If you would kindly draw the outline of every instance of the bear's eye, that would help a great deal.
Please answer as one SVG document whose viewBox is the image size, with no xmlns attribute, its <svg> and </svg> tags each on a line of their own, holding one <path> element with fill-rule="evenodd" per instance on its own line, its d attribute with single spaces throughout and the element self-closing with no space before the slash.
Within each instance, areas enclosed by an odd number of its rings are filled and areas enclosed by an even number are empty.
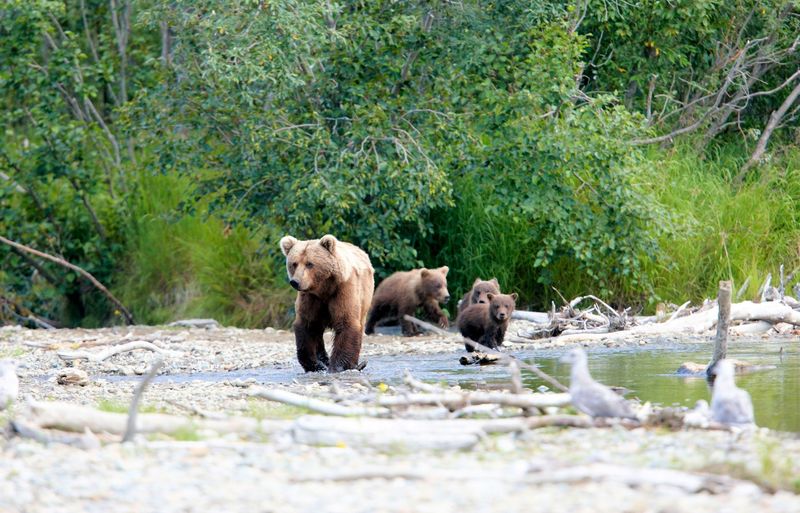
<svg viewBox="0 0 800 513">
<path fill-rule="evenodd" d="M 310 262 L 309 262 L 307 263 L 306 264 L 306 268 L 310 269 L 314 267 L 314 264 Z"/>
<path fill-rule="evenodd" d="M 291 266 L 292 269 L 296 269 L 298 265 L 297 263 L 292 263 Z"/>
</svg>

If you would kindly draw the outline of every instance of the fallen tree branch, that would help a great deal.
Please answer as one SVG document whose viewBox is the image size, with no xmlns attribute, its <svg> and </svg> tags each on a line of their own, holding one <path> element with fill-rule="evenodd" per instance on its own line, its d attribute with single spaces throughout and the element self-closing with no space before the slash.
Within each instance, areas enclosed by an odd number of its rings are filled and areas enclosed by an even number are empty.
<svg viewBox="0 0 800 513">
<path fill-rule="evenodd" d="M 103 285 L 91 274 L 83 269 L 63 259 L 42 252 L 0 236 L 0 242 L 8 245 L 14 248 L 34 255 L 45 259 L 72 270 L 89 280 L 92 284 L 112 302 L 122 314 L 129 325 L 134 324 L 134 320 L 132 315 L 124 305 Z"/>
<path fill-rule="evenodd" d="M 311 411 L 328 415 L 347 417 L 358 416 L 363 416 L 374 417 L 385 416 L 389 414 L 389 410 L 385 408 L 361 407 L 354 407 L 346 406 L 305 396 L 284 390 L 276 389 L 263 389 L 254 391 L 250 395 L 254 397 L 262 398 L 307 409 Z"/>
<path fill-rule="evenodd" d="M 139 349 L 143 349 L 155 352 L 164 355 L 175 354 L 171 351 L 167 351 L 149 342 L 143 341 L 135 341 L 120 345 L 111 347 L 103 351 L 97 353 L 86 351 L 61 351 L 56 354 L 64 361 L 85 360 L 93 362 L 101 362 L 117 354 L 133 351 Z"/>
<path fill-rule="evenodd" d="M 457 336 L 453 333 L 449 332 L 434 325 L 416 318 L 410 315 L 404 315 L 403 319 L 416 325 L 428 331 L 434 332 L 434 333 L 445 336 Z"/>
<path fill-rule="evenodd" d="M 124 435 L 127 426 L 128 414 L 99 411 L 91 407 L 61 402 L 34 402 L 29 403 L 31 422 L 40 428 L 82 433 L 87 428 L 96 433 L 104 432 L 115 435 Z M 246 417 L 232 417 L 225 420 L 201 419 L 163 414 L 139 414 L 137 418 L 137 432 L 142 433 L 160 433 L 168 435 L 199 429 L 214 431 L 221 434 L 230 433 L 269 433 L 279 431 L 287 426 L 286 421 L 262 420 Z"/>
<path fill-rule="evenodd" d="M 517 407 L 525 409 L 532 408 L 563 407 L 571 403 L 569 393 L 533 393 L 527 394 L 496 392 L 470 391 L 465 393 L 451 392 L 393 395 L 379 395 L 374 400 L 375 404 L 386 407 L 409 406 L 436 406 L 441 405 L 453 410 L 469 405 L 494 404 L 510 407 Z"/>
<path fill-rule="evenodd" d="M 87 428 L 82 435 L 60 434 L 52 434 L 28 424 L 18 419 L 10 420 L 9 425 L 12 433 L 22 438 L 30 439 L 46 445 L 54 443 L 62 444 L 71 446 L 86 450 L 100 447 L 100 443 L 96 436 Z"/>
<path fill-rule="evenodd" d="M 155 376 L 164 363 L 163 359 L 157 359 L 152 365 L 150 369 L 136 388 L 128 411 L 128 418 L 126 426 L 126 430 L 122 440 L 123 443 L 132 441 L 136 433 L 136 419 L 138 412 L 138 406 L 142 395 L 145 389 Z"/>
<path fill-rule="evenodd" d="M 523 320 L 540 324 L 544 324 L 549 322 L 549 314 L 545 312 L 537 312 L 518 310 L 514 310 L 511 315 L 511 319 Z"/>
<path fill-rule="evenodd" d="M 542 371 L 536 366 L 525 363 L 503 353 L 496 351 L 470 339 L 463 337 L 463 342 L 471 346 L 472 348 L 485 353 L 488 355 L 496 356 L 505 363 L 507 363 L 512 360 L 516 361 L 520 367 L 530 371 L 537 375 L 541 379 L 551 384 L 559 390 L 565 392 L 569 389 L 549 375 Z"/>
</svg>

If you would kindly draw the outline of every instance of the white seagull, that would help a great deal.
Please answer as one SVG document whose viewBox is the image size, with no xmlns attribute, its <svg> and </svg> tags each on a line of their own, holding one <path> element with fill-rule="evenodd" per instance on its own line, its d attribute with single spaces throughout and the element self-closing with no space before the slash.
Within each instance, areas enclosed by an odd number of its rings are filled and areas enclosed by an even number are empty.
<svg viewBox="0 0 800 513">
<path fill-rule="evenodd" d="M 571 350 L 561 357 L 560 361 L 572 364 L 571 370 L 569 391 L 572 403 L 578 410 L 594 417 L 610 417 L 636 419 L 636 415 L 628 402 L 608 387 L 592 379 L 588 369 L 587 358 L 585 351 L 578 347 Z"/>
<path fill-rule="evenodd" d="M 736 386 L 734 378 L 735 369 L 733 364 L 726 360 L 720 360 L 714 367 L 713 372 L 716 376 L 713 386 L 711 405 L 712 420 L 728 426 L 745 426 L 754 424 L 754 412 L 751 398 L 748 392 Z"/>
</svg>

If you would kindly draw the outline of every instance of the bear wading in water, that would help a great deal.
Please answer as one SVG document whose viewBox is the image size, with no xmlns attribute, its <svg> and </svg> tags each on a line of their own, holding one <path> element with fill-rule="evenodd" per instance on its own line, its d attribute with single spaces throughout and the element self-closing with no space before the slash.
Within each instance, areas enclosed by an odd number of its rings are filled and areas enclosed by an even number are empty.
<svg viewBox="0 0 800 513">
<path fill-rule="evenodd" d="M 372 334 L 376 325 L 382 321 L 400 320 L 403 335 L 412 336 L 418 333 L 417 327 L 412 323 L 404 319 L 404 315 L 413 316 L 418 307 L 422 307 L 428 319 L 446 329 L 449 325 L 447 317 L 439 306 L 439 302 L 446 303 L 450 297 L 447 287 L 446 276 L 450 268 L 446 266 L 435 269 L 416 269 L 409 271 L 394 273 L 380 283 L 375 292 L 366 327 L 366 334 Z"/>
<path fill-rule="evenodd" d="M 482 280 L 478 277 L 473 284 L 471 290 L 464 295 L 458 306 L 458 314 L 460 315 L 465 309 L 473 304 L 484 303 L 488 303 L 487 294 L 500 294 L 501 292 L 497 278 L 493 278 L 490 280 Z"/>
<path fill-rule="evenodd" d="M 306 372 L 327 370 L 333 372 L 359 368 L 358 361 L 360 353 L 366 316 L 371 302 L 374 289 L 374 272 L 367 254 L 355 245 L 337 240 L 333 235 L 326 235 L 319 239 L 300 241 L 290 236 L 282 237 L 280 247 L 286 258 L 287 271 L 290 285 L 298 291 L 295 304 L 296 318 L 293 325 L 296 341 L 298 361 Z M 334 332 L 333 348 L 329 359 L 323 341 L 323 333 L 326 328 L 332 328 Z"/>
<path fill-rule="evenodd" d="M 518 297 L 516 293 L 510 294 L 492 294 L 487 294 L 488 303 L 479 303 L 471 305 L 462 312 L 458 319 L 459 330 L 463 336 L 490 348 L 495 349 L 502 345 L 507 328 Z M 469 343 L 465 343 L 465 348 L 469 353 L 475 350 Z"/>
</svg>

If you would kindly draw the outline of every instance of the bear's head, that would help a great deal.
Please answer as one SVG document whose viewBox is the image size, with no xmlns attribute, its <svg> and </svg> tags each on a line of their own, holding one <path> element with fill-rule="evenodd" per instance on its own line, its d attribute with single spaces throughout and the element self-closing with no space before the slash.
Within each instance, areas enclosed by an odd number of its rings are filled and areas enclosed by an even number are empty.
<svg viewBox="0 0 800 513">
<path fill-rule="evenodd" d="M 516 301 L 518 297 L 517 293 L 507 294 L 498 294 L 488 293 L 487 297 L 489 301 L 490 309 L 490 313 L 493 319 L 502 322 L 510 318 L 515 308 Z"/>
<path fill-rule="evenodd" d="M 478 277 L 473 284 L 470 297 L 469 298 L 469 304 L 480 304 L 489 303 L 488 294 L 499 294 L 500 290 L 498 281 L 495 277 L 485 282 Z"/>
<path fill-rule="evenodd" d="M 421 289 L 423 297 L 428 298 L 435 298 L 437 302 L 445 303 L 449 300 L 450 296 L 449 292 L 447 288 L 446 276 L 450 267 L 444 266 L 436 269 L 422 269 L 421 274 Z"/>
<path fill-rule="evenodd" d="M 287 273 L 290 285 L 297 290 L 319 296 L 324 296 L 333 292 L 333 288 L 342 280 L 346 278 L 345 262 L 338 258 L 336 249 L 338 241 L 333 235 L 326 235 L 319 239 L 300 241 L 290 236 L 283 237 L 280 242 L 280 247 L 286 258 Z"/>
</svg>

